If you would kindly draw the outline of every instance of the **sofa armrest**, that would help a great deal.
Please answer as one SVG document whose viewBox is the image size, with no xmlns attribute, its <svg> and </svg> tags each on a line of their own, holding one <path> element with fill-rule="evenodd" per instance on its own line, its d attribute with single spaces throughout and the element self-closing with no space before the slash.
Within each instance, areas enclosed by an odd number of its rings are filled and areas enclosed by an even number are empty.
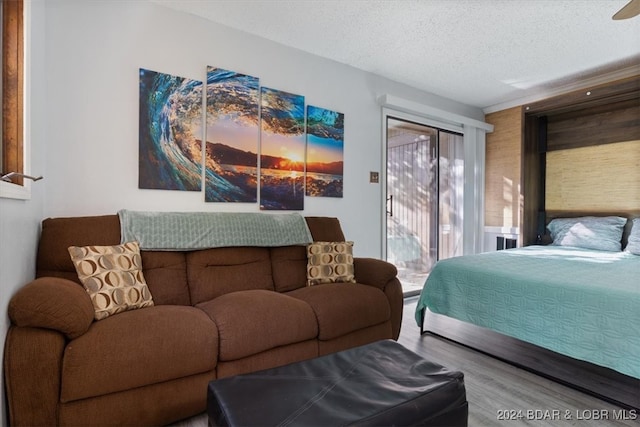
<svg viewBox="0 0 640 427">
<path fill-rule="evenodd" d="M 8 308 L 8 315 L 13 324 L 19 327 L 30 327 L 52 329 L 64 334 L 70 339 L 74 339 L 83 334 L 88 330 L 94 319 L 94 309 L 90 297 L 82 286 L 74 282 L 65 279 L 50 277 L 42 277 L 31 282 L 19 290 L 10 300 Z"/>
<path fill-rule="evenodd" d="M 373 258 L 354 258 L 354 273 L 356 282 L 377 287 L 383 290 L 387 284 L 397 276 L 397 268 L 392 264 L 382 260 Z"/>
<path fill-rule="evenodd" d="M 4 371 L 5 393 L 8 417 L 8 426 L 50 426 L 57 425 L 59 421 L 57 415 L 60 398 L 62 361 L 66 342 L 65 336 L 57 331 L 39 328 L 19 327 L 11 326 L 7 332 L 4 351 Z"/>
<path fill-rule="evenodd" d="M 389 305 L 391 309 L 391 318 L 392 338 L 397 340 L 399 336 L 402 322 L 404 304 L 402 286 L 397 276 L 397 268 L 393 264 L 379 259 L 369 258 L 354 258 L 354 273 L 356 282 L 367 285 L 374 286 L 382 290 L 389 301 Z"/>
</svg>

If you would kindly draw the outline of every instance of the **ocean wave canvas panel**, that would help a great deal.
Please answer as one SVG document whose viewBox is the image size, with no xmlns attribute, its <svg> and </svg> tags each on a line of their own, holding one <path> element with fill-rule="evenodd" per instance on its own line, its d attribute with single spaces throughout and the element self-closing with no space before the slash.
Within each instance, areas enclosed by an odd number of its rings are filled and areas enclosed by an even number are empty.
<svg viewBox="0 0 640 427">
<path fill-rule="evenodd" d="M 201 191 L 202 171 L 202 142 L 200 137 L 202 126 L 202 82 L 190 79 L 143 69 L 139 69 L 139 188 L 190 191 Z"/>
<path fill-rule="evenodd" d="M 318 197 L 343 197 L 343 172 L 344 156 L 343 152 L 344 142 L 344 114 L 322 108 L 309 105 L 307 109 L 307 138 L 306 161 L 306 195 Z"/>
<path fill-rule="evenodd" d="M 268 88 L 261 87 L 261 142 L 260 165 L 260 208 L 264 210 L 302 210 L 304 206 L 305 126 L 304 96 L 289 93 Z"/>
<path fill-rule="evenodd" d="M 258 149 L 259 133 L 259 79 L 254 77 L 215 67 L 207 67 L 206 134 L 205 171 L 205 202 L 257 202 Z"/>
</svg>

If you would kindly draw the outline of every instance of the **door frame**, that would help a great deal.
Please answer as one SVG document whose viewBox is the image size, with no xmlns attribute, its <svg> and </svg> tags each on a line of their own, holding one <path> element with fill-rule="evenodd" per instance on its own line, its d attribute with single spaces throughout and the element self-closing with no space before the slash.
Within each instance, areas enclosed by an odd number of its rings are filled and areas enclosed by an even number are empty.
<svg viewBox="0 0 640 427">
<path fill-rule="evenodd" d="M 464 135 L 464 130 L 462 126 L 444 122 L 423 116 L 412 114 L 389 108 L 383 106 L 382 111 L 382 164 L 380 181 L 382 185 L 382 205 L 381 203 L 382 227 L 382 259 L 387 260 L 387 200 L 388 196 L 387 179 L 387 153 L 388 149 L 387 128 L 388 118 L 403 120 L 438 129 L 458 133 Z"/>
</svg>

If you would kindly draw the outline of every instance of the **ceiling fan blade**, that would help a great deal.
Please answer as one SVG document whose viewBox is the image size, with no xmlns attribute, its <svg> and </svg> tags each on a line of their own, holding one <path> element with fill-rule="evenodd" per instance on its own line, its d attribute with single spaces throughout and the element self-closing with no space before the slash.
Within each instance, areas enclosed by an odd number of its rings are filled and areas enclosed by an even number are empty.
<svg viewBox="0 0 640 427">
<path fill-rule="evenodd" d="M 613 15 L 612 19 L 617 20 L 621 20 L 631 18 L 640 14 L 640 0 L 632 0 L 615 14 Z"/>
</svg>

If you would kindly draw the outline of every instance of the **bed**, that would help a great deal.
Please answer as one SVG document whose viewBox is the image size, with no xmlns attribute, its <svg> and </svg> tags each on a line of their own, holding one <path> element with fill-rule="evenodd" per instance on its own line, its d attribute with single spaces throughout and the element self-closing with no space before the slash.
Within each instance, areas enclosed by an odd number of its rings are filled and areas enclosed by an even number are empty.
<svg viewBox="0 0 640 427">
<path fill-rule="evenodd" d="M 416 320 L 421 329 L 439 333 L 490 353 L 505 351 L 497 356 L 626 407 L 640 408 L 640 219 L 607 220 L 616 223 L 614 233 L 609 232 L 612 224 L 602 225 L 604 217 L 579 217 L 551 223 L 553 243 L 452 258 L 439 261 L 428 277 L 416 306 Z M 443 316 L 459 320 L 461 324 L 438 326 Z M 460 327 L 474 325 L 481 328 L 460 333 Z M 574 234 L 568 237 L 556 227 L 560 224 Z M 542 356 L 534 355 L 532 348 L 539 348 Z M 480 336 L 487 330 L 491 338 Z M 604 234 L 609 240 L 603 244 Z M 507 341 L 499 341 L 502 335 Z"/>
</svg>

